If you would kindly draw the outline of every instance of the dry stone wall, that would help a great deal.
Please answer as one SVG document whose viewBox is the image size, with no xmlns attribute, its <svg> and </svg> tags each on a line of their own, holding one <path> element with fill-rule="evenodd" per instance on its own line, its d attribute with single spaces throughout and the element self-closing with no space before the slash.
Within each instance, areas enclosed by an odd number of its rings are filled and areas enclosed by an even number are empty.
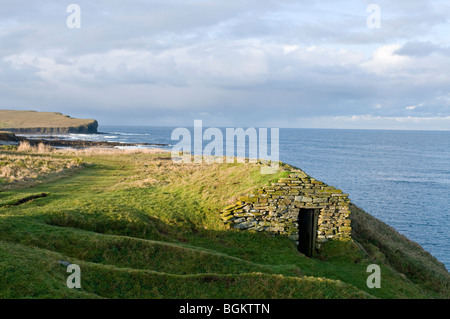
<svg viewBox="0 0 450 319">
<path fill-rule="evenodd" d="M 349 216 L 350 212 L 348 195 L 340 190 L 312 178 L 302 171 L 289 172 L 287 177 L 279 179 L 277 183 L 259 189 L 253 193 L 242 197 L 234 204 L 224 208 L 221 214 L 222 220 L 232 228 L 260 232 L 268 232 L 274 235 L 280 235 L 287 236 L 298 243 L 299 235 L 298 216 L 307 209 L 320 209 L 317 228 L 316 248 L 320 248 L 321 244 L 329 240 L 350 240 L 351 226 Z"/>
</svg>

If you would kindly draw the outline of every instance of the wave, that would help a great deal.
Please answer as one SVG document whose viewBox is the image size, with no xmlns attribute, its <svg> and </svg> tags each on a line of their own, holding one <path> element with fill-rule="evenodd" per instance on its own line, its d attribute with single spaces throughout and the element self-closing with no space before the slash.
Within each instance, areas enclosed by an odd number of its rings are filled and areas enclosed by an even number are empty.
<svg viewBox="0 0 450 319">
<path fill-rule="evenodd" d="M 147 133 L 131 133 L 115 132 L 110 132 L 109 134 L 121 135 L 126 136 L 148 136 L 151 134 Z"/>
</svg>

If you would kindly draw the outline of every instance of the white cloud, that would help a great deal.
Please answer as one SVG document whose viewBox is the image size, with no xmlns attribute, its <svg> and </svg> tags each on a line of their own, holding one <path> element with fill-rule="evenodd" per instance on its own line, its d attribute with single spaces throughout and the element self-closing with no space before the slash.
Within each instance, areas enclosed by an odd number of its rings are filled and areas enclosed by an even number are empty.
<svg viewBox="0 0 450 319">
<path fill-rule="evenodd" d="M 288 54 L 299 49 L 299 46 L 297 45 L 283 45 L 282 48 L 284 53 L 287 54 Z"/>
<path fill-rule="evenodd" d="M 403 70 L 407 69 L 411 62 L 411 58 L 404 56 L 397 55 L 396 53 L 401 46 L 397 44 L 390 44 L 382 46 L 375 50 L 370 60 L 361 64 L 361 67 L 369 72 L 374 73 L 378 75 L 395 76 L 401 74 Z"/>
</svg>

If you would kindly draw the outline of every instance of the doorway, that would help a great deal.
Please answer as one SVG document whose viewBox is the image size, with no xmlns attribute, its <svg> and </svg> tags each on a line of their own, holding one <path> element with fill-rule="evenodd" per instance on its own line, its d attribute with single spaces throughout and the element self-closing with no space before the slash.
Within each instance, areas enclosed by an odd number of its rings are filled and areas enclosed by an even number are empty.
<svg viewBox="0 0 450 319">
<path fill-rule="evenodd" d="M 299 213 L 298 226 L 299 241 L 298 250 L 302 253 L 309 257 L 313 257 L 315 253 L 316 240 L 317 234 L 317 226 L 320 209 L 301 209 Z"/>
</svg>

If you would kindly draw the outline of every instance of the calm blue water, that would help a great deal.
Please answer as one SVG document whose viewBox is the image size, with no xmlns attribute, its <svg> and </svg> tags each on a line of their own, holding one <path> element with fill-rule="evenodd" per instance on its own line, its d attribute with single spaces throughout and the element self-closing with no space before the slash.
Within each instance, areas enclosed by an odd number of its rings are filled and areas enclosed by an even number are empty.
<svg viewBox="0 0 450 319">
<path fill-rule="evenodd" d="M 311 129 L 280 129 L 280 160 L 298 167 L 317 179 L 341 189 L 350 195 L 352 202 L 376 217 L 390 225 L 402 234 L 415 241 L 450 268 L 450 132 L 416 131 L 339 130 Z M 72 135 L 68 137 L 127 142 L 141 142 L 174 144 L 178 141 L 170 141 L 173 128 L 167 127 L 136 127 L 100 126 L 99 131 L 109 133 L 102 135 Z"/>
</svg>

